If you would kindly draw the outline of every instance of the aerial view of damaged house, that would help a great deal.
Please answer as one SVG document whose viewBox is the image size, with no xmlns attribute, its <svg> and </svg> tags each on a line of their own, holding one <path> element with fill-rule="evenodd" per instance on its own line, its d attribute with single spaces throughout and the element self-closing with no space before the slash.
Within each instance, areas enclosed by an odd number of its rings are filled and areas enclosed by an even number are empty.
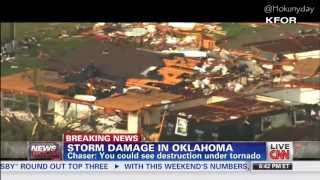
<svg viewBox="0 0 320 180">
<path fill-rule="evenodd" d="M 117 133 L 139 133 L 144 140 L 152 141 L 189 140 L 199 141 L 214 140 L 320 140 L 320 35 L 319 24 L 307 23 L 284 25 L 272 25 L 261 23 L 1 23 L 2 35 L 1 48 L 1 133 L 2 139 L 12 140 L 13 135 L 18 140 L 59 140 L 64 132 Z"/>
</svg>

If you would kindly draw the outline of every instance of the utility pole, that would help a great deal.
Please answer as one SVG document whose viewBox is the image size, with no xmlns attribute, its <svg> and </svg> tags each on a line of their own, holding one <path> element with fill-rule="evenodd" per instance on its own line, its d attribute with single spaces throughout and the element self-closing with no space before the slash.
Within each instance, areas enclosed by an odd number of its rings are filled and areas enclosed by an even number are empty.
<svg viewBox="0 0 320 180">
<path fill-rule="evenodd" d="M 1 36 L 4 36 L 2 40 L 1 38 L 1 43 L 6 44 L 6 46 L 11 46 L 7 48 L 10 48 L 14 53 L 15 49 L 16 32 L 16 30 L 15 23 L 11 22 L 13 23 L 1 23 Z"/>
<path fill-rule="evenodd" d="M 16 30 L 15 23 L 11 23 L 11 37 L 12 47 L 15 52 L 15 48 L 16 34 Z"/>
</svg>

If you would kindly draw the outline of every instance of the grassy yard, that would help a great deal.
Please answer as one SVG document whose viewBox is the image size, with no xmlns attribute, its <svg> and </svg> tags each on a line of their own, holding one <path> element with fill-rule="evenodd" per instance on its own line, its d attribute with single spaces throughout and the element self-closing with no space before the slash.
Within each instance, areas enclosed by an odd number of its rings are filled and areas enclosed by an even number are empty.
<svg viewBox="0 0 320 180">
<path fill-rule="evenodd" d="M 26 38 L 35 37 L 40 45 L 40 47 L 33 47 L 25 51 L 17 51 L 16 59 L 10 62 L 1 63 L 1 76 L 3 76 L 22 71 L 26 68 L 38 67 L 42 67 L 46 65 L 46 61 L 63 55 L 67 52 L 80 46 L 84 43 L 90 39 L 86 38 L 72 37 L 60 39 L 57 37 L 64 31 L 71 33 L 75 31 L 77 26 L 86 27 L 91 27 L 93 23 L 16 23 L 16 40 L 20 41 Z M 48 55 L 48 56 L 41 60 L 38 59 L 39 51 Z M 1 36 L 4 35 L 6 31 L 1 31 Z M 5 27 L 5 25 L 1 24 L 1 28 Z"/>
<path fill-rule="evenodd" d="M 90 27 L 95 23 L 15 23 L 16 34 L 16 38 L 17 40 L 21 40 L 27 37 L 31 37 L 33 36 L 37 38 L 53 37 L 57 37 L 62 31 L 72 31 L 74 30 L 76 26 L 86 27 Z M 1 34 L 2 40 L 6 38 L 7 35 L 5 30 L 9 23 L 1 23 L 1 28 L 5 29 L 1 30 Z"/>
<path fill-rule="evenodd" d="M 223 29 L 223 30 L 227 32 L 226 36 L 229 38 L 231 38 L 244 34 L 249 33 L 251 32 L 260 30 L 266 28 L 261 26 L 255 27 L 250 26 L 248 23 L 222 23 L 221 25 Z"/>
</svg>

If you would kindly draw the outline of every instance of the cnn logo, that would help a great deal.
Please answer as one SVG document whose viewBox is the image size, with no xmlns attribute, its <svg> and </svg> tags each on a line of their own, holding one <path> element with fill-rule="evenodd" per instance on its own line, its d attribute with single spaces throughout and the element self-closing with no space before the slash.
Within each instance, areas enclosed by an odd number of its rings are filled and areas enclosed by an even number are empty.
<svg viewBox="0 0 320 180">
<path fill-rule="evenodd" d="M 293 158 L 293 143 L 291 142 L 267 142 L 267 150 L 268 160 L 273 160 L 277 161 L 282 160 L 292 160 Z"/>
</svg>

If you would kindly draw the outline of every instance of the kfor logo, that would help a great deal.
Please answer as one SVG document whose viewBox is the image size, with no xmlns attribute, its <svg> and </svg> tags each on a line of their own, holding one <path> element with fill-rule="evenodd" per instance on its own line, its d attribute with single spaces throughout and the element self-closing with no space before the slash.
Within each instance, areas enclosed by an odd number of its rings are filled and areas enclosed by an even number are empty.
<svg viewBox="0 0 320 180">
<path fill-rule="evenodd" d="M 293 143 L 291 142 L 267 142 L 267 154 L 268 160 L 278 161 L 281 160 L 287 161 L 289 160 L 293 160 Z"/>
</svg>

